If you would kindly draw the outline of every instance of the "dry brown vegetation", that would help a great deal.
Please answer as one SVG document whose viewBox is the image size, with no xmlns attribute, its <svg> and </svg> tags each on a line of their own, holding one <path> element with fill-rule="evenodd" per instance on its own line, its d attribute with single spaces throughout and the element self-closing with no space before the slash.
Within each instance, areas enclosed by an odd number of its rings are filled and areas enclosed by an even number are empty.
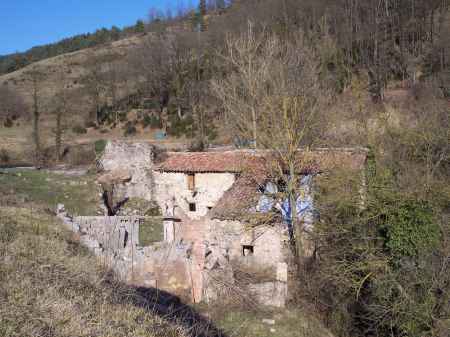
<svg viewBox="0 0 450 337">
<path fill-rule="evenodd" d="M 100 267 L 96 260 L 70 236 L 54 218 L 37 209 L 2 207 L 0 211 L 0 334 L 5 337 L 20 336 L 181 336 L 186 335 L 185 329 L 174 324 L 170 324 L 152 311 L 152 306 L 140 307 L 135 304 L 143 300 L 138 293 L 116 281 L 112 275 Z"/>
<path fill-rule="evenodd" d="M 244 146 L 251 144 L 277 150 L 286 157 L 299 145 L 344 146 L 364 146 L 370 148 L 370 164 L 366 173 L 367 194 L 363 208 L 360 192 L 348 178 L 362 182 L 355 173 L 326 178 L 324 185 L 318 184 L 320 220 L 314 234 L 318 245 L 316 259 L 305 266 L 307 279 L 299 278 L 300 290 L 292 305 L 302 309 L 306 298 L 315 312 L 340 336 L 447 336 L 449 328 L 449 245 L 448 241 L 450 152 L 449 143 L 449 38 L 450 16 L 448 0 L 384 0 L 380 1 L 326 0 L 237 0 L 226 10 L 206 18 L 203 12 L 185 21 L 184 29 L 174 29 L 163 22 L 154 23 L 152 33 L 43 61 L 0 77 L 1 95 L 14 98 L 6 103 L 0 117 L 33 108 L 31 70 L 37 70 L 44 75 L 40 87 L 42 148 L 53 146 L 54 110 L 45 105 L 48 98 L 60 94 L 61 80 L 69 83 L 64 110 L 73 117 L 64 123 L 77 123 L 81 131 L 87 122 L 97 124 L 89 127 L 86 134 L 67 132 L 67 142 L 78 143 L 88 139 L 124 137 L 122 127 L 141 131 L 129 114 L 137 100 L 149 100 L 157 106 L 152 110 L 156 123 L 173 135 L 196 138 L 200 149 L 218 134 L 220 140 L 230 143 L 239 135 Z M 0 128 L 0 160 L 17 157 L 13 150 L 32 152 L 30 119 L 12 120 L 13 127 Z M 323 118 L 309 120 L 316 98 L 322 96 L 324 87 L 331 104 L 318 110 Z M 249 19 L 256 23 L 250 37 L 245 39 Z M 145 128 L 142 133 L 128 139 L 148 138 L 150 131 Z M 109 125 L 101 124 L 105 106 Z M 302 32 L 302 44 L 296 42 L 297 32 Z M 307 137 L 301 136 L 306 127 L 310 132 Z M 305 64 L 308 72 L 300 71 Z"/>
</svg>

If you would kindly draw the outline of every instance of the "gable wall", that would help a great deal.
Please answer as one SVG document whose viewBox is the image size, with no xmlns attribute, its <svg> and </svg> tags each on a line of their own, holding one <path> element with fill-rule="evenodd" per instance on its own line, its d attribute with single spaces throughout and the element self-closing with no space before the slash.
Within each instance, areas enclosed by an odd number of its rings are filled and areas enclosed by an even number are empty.
<svg viewBox="0 0 450 337">
<path fill-rule="evenodd" d="M 229 189 L 233 184 L 236 176 L 232 173 L 195 173 L 195 192 L 188 189 L 188 175 L 183 173 L 159 172 L 155 171 L 154 173 L 155 195 L 154 193 L 155 200 L 164 212 L 170 207 L 179 208 L 189 219 L 198 219 L 208 213 L 208 207 L 214 207 L 225 191 Z M 196 203 L 196 212 L 189 212 L 189 203 Z"/>
</svg>

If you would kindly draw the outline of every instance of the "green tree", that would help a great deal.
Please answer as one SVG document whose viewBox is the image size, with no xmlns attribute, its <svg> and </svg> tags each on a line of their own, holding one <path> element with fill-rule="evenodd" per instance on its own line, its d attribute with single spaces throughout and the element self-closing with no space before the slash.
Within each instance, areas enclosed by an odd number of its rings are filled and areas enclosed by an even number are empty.
<svg viewBox="0 0 450 337">
<path fill-rule="evenodd" d="M 141 33 L 145 32 L 145 25 L 143 21 L 141 20 L 137 20 L 136 25 L 135 23 L 134 31 L 137 33 Z"/>
</svg>

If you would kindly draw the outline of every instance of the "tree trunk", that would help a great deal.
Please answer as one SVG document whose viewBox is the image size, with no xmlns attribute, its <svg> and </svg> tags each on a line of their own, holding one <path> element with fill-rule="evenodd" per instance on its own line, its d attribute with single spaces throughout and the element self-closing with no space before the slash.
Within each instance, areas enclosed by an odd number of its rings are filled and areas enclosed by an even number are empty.
<svg viewBox="0 0 450 337">
<path fill-rule="evenodd" d="M 37 166 L 39 166 L 40 165 L 41 155 L 40 132 L 39 127 L 40 116 L 39 105 L 38 88 L 38 84 L 36 79 L 34 79 L 33 88 L 33 137 L 35 149 L 35 161 Z"/>
</svg>

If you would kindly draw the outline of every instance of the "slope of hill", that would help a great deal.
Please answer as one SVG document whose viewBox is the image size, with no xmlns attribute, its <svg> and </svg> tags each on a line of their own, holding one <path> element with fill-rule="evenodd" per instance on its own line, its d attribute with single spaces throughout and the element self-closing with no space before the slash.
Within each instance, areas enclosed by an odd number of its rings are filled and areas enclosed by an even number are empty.
<svg viewBox="0 0 450 337">
<path fill-rule="evenodd" d="M 90 254 L 50 216 L 39 207 L 30 208 L 15 206 L 6 207 L 2 204 L 0 213 L 0 336 L 7 336 L 130 336 L 187 336 L 187 329 L 163 319 L 153 310 L 155 303 L 150 303 L 146 306 L 138 306 L 139 302 L 150 301 L 133 289 L 120 284 L 114 277 L 101 267 L 95 257 Z"/>
<path fill-rule="evenodd" d="M 33 79 L 38 81 L 37 88 L 42 107 L 44 113 L 50 105 L 52 98 L 61 94 L 62 89 L 67 89 L 69 95 L 73 96 L 74 102 L 73 107 L 77 109 L 77 112 L 82 112 L 88 109 L 90 101 L 88 89 L 89 82 L 88 78 L 94 70 L 105 71 L 109 64 L 114 64 L 122 62 L 124 58 L 132 49 L 141 44 L 145 37 L 143 34 L 92 48 L 89 48 L 71 53 L 65 54 L 34 63 L 14 72 L 0 76 L 0 85 L 7 86 L 21 97 L 25 102 L 29 111 L 32 108 L 34 87 Z M 128 78 L 121 78 L 120 81 L 126 81 Z"/>
</svg>

